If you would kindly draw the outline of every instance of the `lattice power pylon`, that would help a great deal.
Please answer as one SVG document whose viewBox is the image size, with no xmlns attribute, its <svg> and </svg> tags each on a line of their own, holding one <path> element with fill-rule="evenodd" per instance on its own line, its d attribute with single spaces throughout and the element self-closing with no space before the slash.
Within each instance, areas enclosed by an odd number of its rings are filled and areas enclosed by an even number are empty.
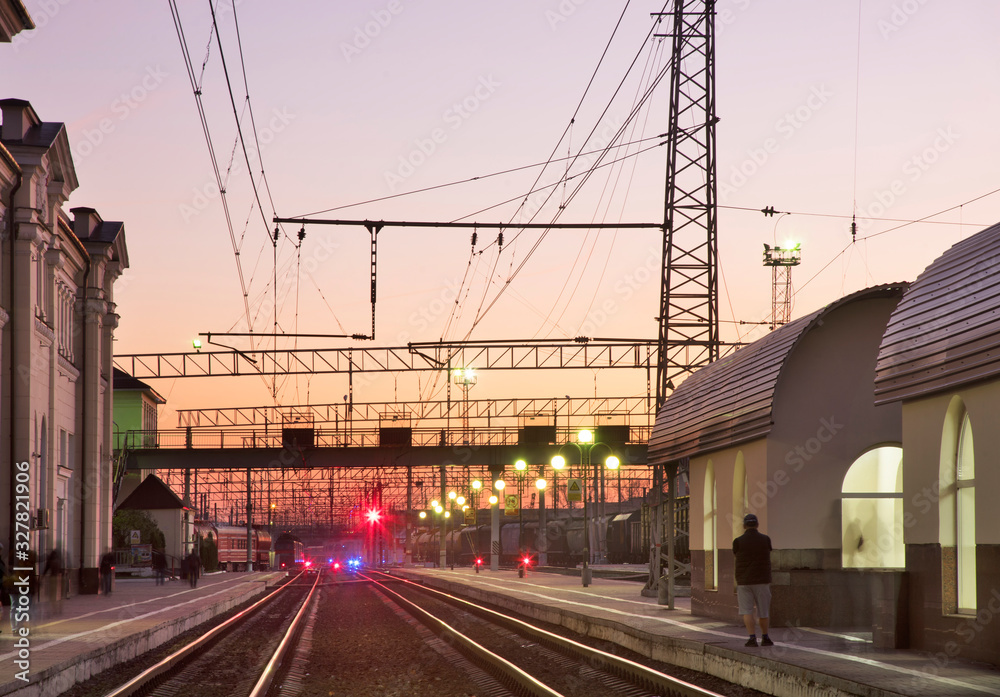
<svg viewBox="0 0 1000 697">
<path fill-rule="evenodd" d="M 663 249 L 663 272 L 659 321 L 656 409 L 663 404 L 675 378 L 704 366 L 719 357 L 716 144 L 714 29 L 715 0 L 675 0 L 673 11 L 659 15 L 671 28 L 664 35 L 672 40 L 672 68 L 670 91 Z"/>
<path fill-rule="evenodd" d="M 799 243 L 789 248 L 774 247 L 764 244 L 764 250 L 763 265 L 771 267 L 772 271 L 772 322 L 770 327 L 772 330 L 789 322 L 791 313 L 791 268 L 799 264 L 801 260 L 801 252 Z"/>
</svg>

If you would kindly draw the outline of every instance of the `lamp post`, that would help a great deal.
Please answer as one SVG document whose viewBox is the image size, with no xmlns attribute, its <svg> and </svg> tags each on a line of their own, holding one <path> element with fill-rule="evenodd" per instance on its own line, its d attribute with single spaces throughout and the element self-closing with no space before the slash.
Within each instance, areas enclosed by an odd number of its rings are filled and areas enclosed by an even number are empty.
<svg viewBox="0 0 1000 697">
<path fill-rule="evenodd" d="M 581 574 L 582 586 L 588 587 L 592 580 L 592 572 L 590 568 L 590 537 L 586 480 L 592 464 L 591 456 L 593 447 L 597 445 L 603 445 L 610 448 L 606 443 L 594 442 L 592 432 L 586 429 L 579 432 L 577 441 L 568 441 L 578 449 L 583 475 L 583 493 L 582 497 L 584 530 L 583 543 L 583 566 Z M 594 497 L 594 508 L 597 509 L 599 503 L 603 503 L 603 495 L 598 498 L 598 489 L 603 481 L 603 469 L 599 469 L 599 465 L 594 465 L 593 479 Z M 611 455 L 607 458 L 606 465 L 609 469 L 617 469 L 621 462 L 615 455 Z M 565 460 L 561 455 L 557 455 L 552 458 L 552 465 L 555 470 L 561 469 L 565 464 Z M 606 561 L 606 553 L 602 551 L 601 536 L 598 532 L 598 538 L 595 542 L 599 551 L 598 557 L 602 562 Z M 604 510 L 596 510 L 597 516 L 603 520 L 604 516 Z"/>
<path fill-rule="evenodd" d="M 553 474 L 553 504 L 554 518 L 558 518 L 559 489 L 558 488 L 558 473 L 565 467 L 566 463 L 565 458 L 560 455 L 554 455 L 551 460 L 550 463 L 554 471 Z"/>
<path fill-rule="evenodd" d="M 528 464 L 523 460 L 517 460 L 514 465 L 517 484 L 518 503 L 519 531 L 518 543 L 519 553 L 523 556 L 525 552 L 523 537 L 523 488 L 525 473 Z"/>
<path fill-rule="evenodd" d="M 499 502 L 501 493 L 505 486 L 504 480 L 495 480 L 493 486 L 496 493 L 490 496 L 491 512 L 491 571 L 499 571 L 499 566 L 500 547 L 499 528 Z"/>
<path fill-rule="evenodd" d="M 539 566 L 547 566 L 547 531 L 545 501 L 545 491 L 547 484 L 543 477 L 539 476 L 535 483 L 539 496 L 539 522 L 538 531 L 536 539 L 538 548 L 538 562 Z M 540 466 L 538 474 L 542 474 L 542 469 Z"/>
</svg>

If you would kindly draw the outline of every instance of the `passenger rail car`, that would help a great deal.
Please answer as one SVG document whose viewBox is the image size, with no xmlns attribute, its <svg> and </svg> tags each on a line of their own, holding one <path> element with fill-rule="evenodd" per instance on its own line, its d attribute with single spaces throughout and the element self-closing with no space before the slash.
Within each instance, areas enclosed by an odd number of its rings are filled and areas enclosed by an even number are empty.
<svg viewBox="0 0 1000 697">
<path fill-rule="evenodd" d="M 282 533 L 274 540 L 275 568 L 281 570 L 297 570 L 303 568 L 305 560 L 305 549 L 301 540 L 297 537 L 288 533 Z"/>
<path fill-rule="evenodd" d="M 196 532 L 206 539 L 210 534 L 216 542 L 219 569 L 225 571 L 247 571 L 247 527 L 235 526 L 203 522 L 196 525 Z M 270 568 L 271 536 L 268 531 L 255 528 L 251 530 L 251 570 L 262 571 Z"/>
</svg>

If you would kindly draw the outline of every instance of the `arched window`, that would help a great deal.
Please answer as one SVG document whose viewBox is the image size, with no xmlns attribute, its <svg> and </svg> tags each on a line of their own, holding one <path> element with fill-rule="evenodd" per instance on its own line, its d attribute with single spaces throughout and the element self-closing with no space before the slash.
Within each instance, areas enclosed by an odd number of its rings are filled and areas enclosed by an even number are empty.
<svg viewBox="0 0 1000 697">
<path fill-rule="evenodd" d="M 956 492 L 955 511 L 957 590 L 958 613 L 975 614 L 977 606 L 976 569 L 975 498 L 975 464 L 972 429 L 970 418 L 966 412 L 962 421 L 958 439 L 955 469 L 955 484 Z"/>
<path fill-rule="evenodd" d="M 717 522 L 718 513 L 717 504 L 717 488 L 713 462 L 709 460 L 706 469 L 704 496 L 704 518 L 703 522 L 705 561 L 705 589 L 714 589 L 718 588 L 718 565 Z"/>
<path fill-rule="evenodd" d="M 732 513 L 732 529 L 733 537 L 737 537 L 743 533 L 742 521 L 748 510 L 748 492 L 747 477 L 744 457 L 742 451 L 739 451 L 736 457 L 733 480 Z"/>
<path fill-rule="evenodd" d="M 882 446 L 866 452 L 853 463 L 845 476 L 842 488 L 842 564 L 844 568 L 903 568 L 905 564 L 905 549 L 903 535 L 902 450 L 897 446 Z"/>
</svg>

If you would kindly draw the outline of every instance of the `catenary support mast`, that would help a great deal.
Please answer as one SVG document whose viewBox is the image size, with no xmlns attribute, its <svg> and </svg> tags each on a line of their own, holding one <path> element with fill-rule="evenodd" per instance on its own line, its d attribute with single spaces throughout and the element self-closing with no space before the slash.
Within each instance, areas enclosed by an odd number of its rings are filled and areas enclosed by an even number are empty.
<svg viewBox="0 0 1000 697">
<path fill-rule="evenodd" d="M 714 0 L 675 0 L 672 11 L 659 15 L 671 29 L 664 35 L 671 40 L 673 68 L 670 86 L 663 249 L 663 273 L 660 302 L 656 388 L 656 409 L 661 408 L 676 379 L 719 358 L 716 146 Z M 647 589 L 657 588 L 662 564 L 662 542 L 659 538 L 665 516 L 668 522 L 666 587 L 660 593 L 660 600 L 673 608 L 673 585 L 675 569 L 673 519 L 678 463 L 668 463 L 655 474 L 655 518 Z M 663 483 L 669 488 L 666 503 L 662 496 Z"/>
</svg>

